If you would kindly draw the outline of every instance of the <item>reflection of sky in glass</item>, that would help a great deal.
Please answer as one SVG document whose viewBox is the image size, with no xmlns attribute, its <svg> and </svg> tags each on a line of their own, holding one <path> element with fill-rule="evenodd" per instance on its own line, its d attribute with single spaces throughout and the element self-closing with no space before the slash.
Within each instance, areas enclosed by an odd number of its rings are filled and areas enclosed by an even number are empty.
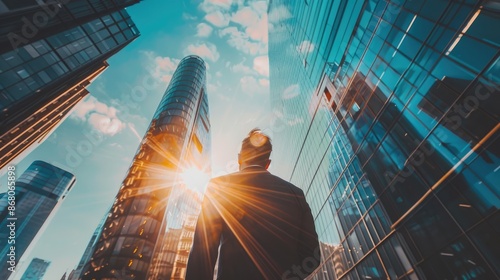
<svg viewBox="0 0 500 280">
<path fill-rule="evenodd" d="M 486 277 L 493 275 L 486 264 L 475 262 L 476 268 L 458 267 L 478 254 L 491 255 L 492 249 L 483 246 L 480 253 L 468 243 L 459 243 L 470 249 L 454 256 L 455 263 L 448 269 L 436 248 L 450 241 L 459 232 L 454 220 L 467 215 L 464 211 L 485 208 L 480 213 L 490 213 L 500 206 L 500 192 L 493 178 L 498 181 L 498 149 L 493 147 L 499 119 L 498 109 L 490 105 L 498 101 L 498 89 L 490 85 L 499 80 L 498 51 L 500 36 L 490 30 L 499 23 L 498 14 L 488 5 L 473 7 L 466 3 L 439 1 L 406 1 L 390 3 L 384 1 L 348 2 L 336 1 L 332 3 L 294 3 L 288 7 L 293 16 L 284 18 L 283 24 L 291 33 L 278 41 L 270 40 L 271 92 L 281 92 L 293 84 L 299 85 L 299 93 L 286 100 L 274 96 L 274 107 L 301 117 L 305 107 L 322 96 L 321 106 L 302 123 L 283 132 L 277 143 L 287 143 L 286 151 L 276 150 L 275 155 L 294 164 L 290 171 L 292 182 L 303 188 L 315 216 L 320 241 L 341 249 L 337 255 L 331 247 L 321 245 L 327 261 L 321 270 L 329 272 L 330 260 L 340 257 L 335 263 L 341 263 L 343 268 L 335 267 L 334 273 L 345 278 L 385 278 L 385 271 L 394 279 L 411 270 L 414 276 L 434 278 L 466 277 L 472 273 Z M 446 228 L 456 229 L 453 234 L 442 234 L 441 241 L 422 255 L 415 247 Z M 335 89 L 326 90 L 322 72 L 331 79 Z M 486 215 L 478 213 L 468 225 L 486 221 Z M 488 99 L 476 95 L 482 85 L 487 85 L 483 92 L 490 93 Z M 307 15 L 313 15 L 323 24 L 312 24 Z M 377 246 L 378 255 L 365 249 Z M 391 231 L 388 216 L 395 225 L 395 231 Z M 296 53 L 276 51 L 296 48 Z M 354 270 L 346 271 L 362 258 Z M 272 2 L 271 9 L 283 6 Z M 307 53 L 299 46 L 308 45 Z M 416 260 L 425 262 L 415 265 Z M 431 219 L 430 214 L 439 213 Z"/>
<path fill-rule="evenodd" d="M 408 65 L 408 56 L 415 56 L 422 44 L 411 36 L 418 36 L 422 32 L 428 35 L 429 21 L 403 11 L 398 18 L 400 31 L 390 31 L 386 39 L 392 39 L 393 46 L 385 44 L 378 55 L 382 57 L 377 59 L 373 52 L 380 49 L 382 42 L 379 37 L 361 37 L 367 41 L 359 43 L 357 54 L 364 53 L 363 62 L 359 64 L 358 71 L 365 75 L 374 86 L 379 88 L 389 98 L 393 92 L 400 97 L 406 96 L 404 103 L 411 93 L 415 93 L 411 89 L 400 85 L 406 85 L 406 81 L 402 80 L 401 73 Z M 443 154 L 451 164 L 455 164 L 459 158 L 466 154 L 471 148 L 468 142 L 454 134 L 446 128 L 440 125 L 436 126 L 436 119 L 427 114 L 417 107 L 422 100 L 426 92 L 430 90 L 436 80 L 451 79 L 473 80 L 474 75 L 447 58 L 443 57 L 439 59 L 432 72 L 434 78 L 430 77 L 419 88 L 418 94 L 414 94 L 404 111 L 401 103 L 393 99 L 398 108 L 416 129 L 422 138 L 428 135 L 430 129 L 434 129 L 434 134 L 441 136 L 438 138 L 432 134 L 429 139 L 431 144 Z M 449 48 L 446 54 L 455 59 L 461 59 L 465 57 L 467 61 L 474 62 L 474 65 L 465 65 L 477 71 L 492 59 L 497 51 L 494 47 L 485 46 L 477 46 L 479 42 L 467 36 L 460 34 L 455 40 L 453 46 Z M 484 24 L 484 19 L 478 11 L 469 21 L 463 31 L 468 31 L 473 26 L 471 30 L 488 29 Z M 354 66 L 361 61 L 355 55 L 349 63 Z M 372 61 L 375 61 L 369 73 L 367 67 Z M 363 16 L 360 24 L 367 20 L 367 16 Z M 483 20 L 475 22 L 478 17 Z M 479 49 L 482 51 L 470 51 Z M 443 148 L 442 142 L 446 144 Z M 398 71 L 393 69 L 403 69 Z M 382 60 L 386 60 L 387 64 Z M 475 65 L 479 65 L 474 69 Z"/>
</svg>

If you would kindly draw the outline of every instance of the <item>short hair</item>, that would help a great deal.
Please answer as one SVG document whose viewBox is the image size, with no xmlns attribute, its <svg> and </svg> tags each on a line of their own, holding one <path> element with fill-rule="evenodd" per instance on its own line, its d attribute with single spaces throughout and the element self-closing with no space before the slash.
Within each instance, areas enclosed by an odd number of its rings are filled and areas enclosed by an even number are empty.
<svg viewBox="0 0 500 280">
<path fill-rule="evenodd" d="M 246 138 L 243 139 L 240 154 L 240 160 L 247 163 L 252 164 L 256 164 L 261 165 L 265 164 L 267 160 L 269 160 L 272 150 L 272 146 L 270 137 L 262 132 L 259 128 L 253 128 L 249 133 Z"/>
</svg>

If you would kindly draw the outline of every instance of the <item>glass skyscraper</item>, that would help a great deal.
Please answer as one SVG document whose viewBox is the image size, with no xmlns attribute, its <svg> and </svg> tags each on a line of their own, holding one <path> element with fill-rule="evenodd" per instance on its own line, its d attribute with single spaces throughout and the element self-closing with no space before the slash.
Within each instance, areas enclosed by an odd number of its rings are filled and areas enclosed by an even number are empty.
<svg viewBox="0 0 500 280">
<path fill-rule="evenodd" d="M 34 161 L 18 179 L 15 183 L 15 209 L 12 216 L 9 209 L 4 204 L 0 210 L 0 240 L 5 241 L 0 248 L 0 279 L 6 279 L 11 275 L 11 271 L 7 269 L 12 266 L 7 261 L 11 259 L 8 255 L 11 251 L 11 246 L 15 246 L 15 263 L 18 264 L 23 254 L 28 253 L 37 241 L 52 218 L 57 211 L 65 197 L 76 181 L 75 176 L 70 173 L 52 165 L 42 161 Z M 10 223 L 15 223 L 15 244 L 10 244 L 7 242 L 12 234 L 9 227 Z"/>
<path fill-rule="evenodd" d="M 1 0 L 0 5 L 0 158 L 0 169 L 14 159 L 19 160 L 30 151 L 26 149 L 42 142 L 67 117 L 69 112 L 89 92 L 84 88 L 108 67 L 107 60 L 139 36 L 139 32 L 124 8 L 139 1 L 109 1 L 86 0 L 64 1 L 45 1 L 21 1 Z"/>
<path fill-rule="evenodd" d="M 89 263 L 83 268 L 82 279 L 170 279 L 175 267 L 182 272 L 182 258 L 185 252 L 177 252 L 186 225 L 185 221 L 192 215 L 198 215 L 204 185 L 191 186 L 186 183 L 187 176 L 193 169 L 210 173 L 210 127 L 207 95 L 206 90 L 206 69 L 205 62 L 197 56 L 188 56 L 181 60 L 166 90 L 134 158 L 104 225 Z"/>
<path fill-rule="evenodd" d="M 313 279 L 500 279 L 500 273 L 500 168 L 499 130 L 500 126 L 500 36 L 494 27 L 500 26 L 500 6 L 498 1 L 446 1 L 442 0 L 410 1 L 346 1 L 289 1 L 271 0 L 269 10 L 269 52 L 272 105 L 277 117 L 273 125 L 274 141 L 273 161 L 283 163 L 278 173 L 303 189 L 314 215 L 322 252 L 321 266 L 313 272 Z"/>
<path fill-rule="evenodd" d="M 88 243 L 80 260 L 76 268 L 73 270 L 71 272 L 68 276 L 68 280 L 77 280 L 79 279 L 81 274 L 84 267 L 90 260 L 94 251 L 99 237 L 103 228 L 104 223 L 106 220 L 108 215 L 106 214 L 102 219 L 96 228 Z"/>
<path fill-rule="evenodd" d="M 42 259 L 37 258 L 33 258 L 28 267 L 21 278 L 21 280 L 39 280 L 43 279 L 43 275 L 44 276 L 47 269 L 50 264 L 50 262 Z"/>
</svg>

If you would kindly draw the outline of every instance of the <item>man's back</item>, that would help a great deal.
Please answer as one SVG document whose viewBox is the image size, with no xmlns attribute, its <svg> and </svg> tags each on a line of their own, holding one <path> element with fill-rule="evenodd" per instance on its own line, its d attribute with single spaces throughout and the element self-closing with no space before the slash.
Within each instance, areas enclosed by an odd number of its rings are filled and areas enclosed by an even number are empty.
<svg viewBox="0 0 500 280">
<path fill-rule="evenodd" d="M 293 276 L 302 278 L 309 274 L 320 262 L 317 236 L 310 210 L 300 189 L 257 166 L 251 166 L 239 172 L 213 179 L 207 191 L 200 220 L 197 226 L 193 248 L 188 264 L 188 274 L 186 279 L 211 279 L 210 274 L 215 262 L 213 248 L 220 244 L 219 263 L 217 275 L 219 280 L 248 279 L 281 279 Z M 207 249 L 211 252 L 201 253 Z"/>
</svg>

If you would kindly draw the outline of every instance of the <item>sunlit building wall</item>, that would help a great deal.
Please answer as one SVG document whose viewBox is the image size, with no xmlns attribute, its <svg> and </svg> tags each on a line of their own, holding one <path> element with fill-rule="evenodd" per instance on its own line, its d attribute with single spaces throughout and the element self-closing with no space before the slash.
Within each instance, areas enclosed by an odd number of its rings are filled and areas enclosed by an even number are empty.
<svg viewBox="0 0 500 280">
<path fill-rule="evenodd" d="M 204 185 L 190 185 L 182 179 L 185 172 L 194 170 L 210 173 L 210 127 L 207 95 L 206 90 L 206 67 L 204 61 L 196 56 L 186 56 L 179 64 L 163 96 L 118 193 L 114 204 L 110 211 L 90 262 L 84 267 L 82 279 L 148 279 L 168 279 L 171 275 L 184 218 L 198 209 Z M 164 246 L 169 241 L 172 245 Z M 175 253 L 170 258 L 169 252 Z"/>
<path fill-rule="evenodd" d="M 500 3 L 495 1 L 280 1 L 272 0 L 269 9 L 269 52 L 272 104 L 276 117 L 273 124 L 274 138 L 273 162 L 287 163 L 276 168 L 278 173 L 303 189 L 313 212 L 322 250 L 321 266 L 314 272 L 314 279 L 496 279 L 500 277 L 499 211 L 500 203 L 499 137 L 500 103 L 500 35 L 491 27 L 500 25 Z"/>
<path fill-rule="evenodd" d="M 9 269 L 10 265 L 7 261 L 11 258 L 6 254 L 10 254 L 10 247 L 15 246 L 15 260 L 16 265 L 23 262 L 22 257 L 24 254 L 28 255 L 31 250 L 36 244 L 62 203 L 67 194 L 76 182 L 75 176 L 57 167 L 42 161 L 34 161 L 26 170 L 15 182 L 15 210 L 11 211 L 6 206 L 0 213 L 0 238 L 5 241 L 0 248 L 0 268 L 2 272 L 0 275 L 0 279 L 8 279 L 12 273 L 12 277 L 19 276 L 20 267 L 16 267 L 16 275 Z M 9 226 L 12 222 L 15 223 L 15 244 L 7 242 L 11 235 Z"/>
<path fill-rule="evenodd" d="M 1 0 L 0 5 L 0 159 L 0 169 L 12 161 L 19 161 L 52 133 L 68 115 L 72 108 L 89 93 L 85 88 L 101 73 L 108 67 L 106 60 L 118 52 L 140 35 L 135 25 L 124 8 L 139 1 L 81 0 L 59 2 L 55 1 L 47 1 L 45 6 L 42 1 L 19 1 Z"/>
<path fill-rule="evenodd" d="M 154 256 L 152 267 L 148 276 L 148 280 L 163 279 L 170 279 L 175 280 L 184 278 L 186 272 L 187 262 L 187 258 L 191 249 L 194 234 L 193 219 L 195 224 L 199 213 L 201 209 L 201 193 L 200 189 L 190 189 L 184 183 L 177 186 L 170 201 L 167 209 L 168 221 L 167 229 L 160 238 Z M 203 187 L 199 183 L 194 186 Z"/>
<path fill-rule="evenodd" d="M 153 261 L 152 265 L 151 272 L 148 279 L 169 279 L 172 274 L 177 253 L 177 250 L 179 243 L 182 230 L 181 228 L 168 228 L 160 238 L 158 243 L 160 247 L 157 248 L 153 257 Z"/>
<path fill-rule="evenodd" d="M 172 280 L 180 280 L 185 279 L 187 264 L 187 262 L 194 238 L 195 229 L 197 221 L 198 215 L 193 214 L 186 217 L 182 226 L 182 230 L 180 235 L 179 242 L 177 249 L 176 257 L 171 277 Z"/>
</svg>

